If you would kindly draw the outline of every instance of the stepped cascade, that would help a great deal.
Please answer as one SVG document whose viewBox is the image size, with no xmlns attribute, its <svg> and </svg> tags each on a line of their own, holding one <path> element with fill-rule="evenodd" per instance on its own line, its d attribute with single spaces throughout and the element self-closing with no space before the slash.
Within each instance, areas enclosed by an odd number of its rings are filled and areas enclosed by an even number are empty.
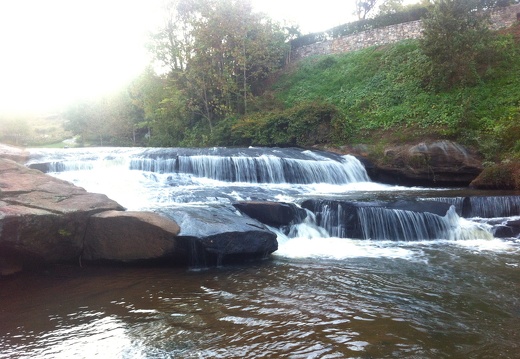
<svg viewBox="0 0 520 359">
<path fill-rule="evenodd" d="M 519 215 L 520 196 L 422 196 L 417 188 L 394 187 L 371 182 L 361 162 L 353 156 L 292 148 L 152 148 L 116 148 L 49 150 L 34 150 L 28 165 L 76 183 L 92 191 L 100 191 L 114 198 L 129 209 L 159 209 L 164 214 L 185 206 L 202 205 L 213 208 L 224 207 L 237 212 L 231 205 L 239 201 L 289 202 L 307 209 L 311 215 L 304 222 L 296 221 L 283 229 L 284 233 L 295 236 L 305 232 L 301 227 L 310 226 L 330 237 L 402 241 L 427 240 L 455 240 L 477 238 L 490 238 L 496 231 L 492 226 L 480 221 L 468 222 L 465 218 L 480 217 L 489 218 Z M 389 193 L 395 193 L 398 200 L 385 200 Z M 291 225 L 300 228 L 291 230 Z M 407 200 L 399 200 L 400 195 Z"/>
</svg>

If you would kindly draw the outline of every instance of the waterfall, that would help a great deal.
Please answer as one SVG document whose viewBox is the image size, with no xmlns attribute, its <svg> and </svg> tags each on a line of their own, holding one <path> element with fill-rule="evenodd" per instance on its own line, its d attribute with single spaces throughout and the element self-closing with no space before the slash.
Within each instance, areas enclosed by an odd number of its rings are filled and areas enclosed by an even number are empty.
<svg viewBox="0 0 520 359">
<path fill-rule="evenodd" d="M 467 197 L 429 197 L 422 200 L 431 201 L 436 201 L 441 202 L 448 203 L 454 206 L 456 211 L 459 216 L 462 216 L 463 209 L 465 204 L 467 200 Z"/>
<path fill-rule="evenodd" d="M 467 218 L 476 217 L 486 218 L 503 217 L 516 216 L 520 215 L 520 196 L 478 196 L 478 197 L 469 197 L 469 206 L 465 206 L 463 213 L 463 216 Z"/>
<path fill-rule="evenodd" d="M 130 162 L 130 169 L 166 173 L 183 173 L 205 178 L 227 182 L 264 183 L 283 183 L 306 184 L 314 183 L 345 184 L 355 182 L 368 182 L 369 178 L 362 164 L 353 156 L 342 156 L 335 160 L 329 158 L 319 159 L 310 157 L 306 159 L 294 158 L 287 158 L 270 155 L 261 155 L 256 157 L 244 156 L 190 155 L 192 156 L 180 155 L 173 158 L 132 158 Z"/>
<path fill-rule="evenodd" d="M 363 165 L 354 156 L 292 148 L 89 148 L 85 149 L 33 149 L 27 166 L 53 173 L 57 177 L 76 184 L 91 192 L 104 193 L 124 206 L 133 210 L 175 207 L 196 203 L 210 206 L 229 205 L 237 201 L 281 201 L 295 203 L 314 214 L 306 222 L 295 225 L 285 232 L 292 238 L 298 237 L 341 238 L 386 240 L 473 239 L 488 238 L 491 231 L 483 226 L 495 223 L 480 221 L 474 217 L 489 218 L 515 216 L 520 215 L 520 196 L 478 196 L 458 196 L 460 191 L 447 196 L 412 200 L 410 194 L 402 195 L 370 181 Z M 323 199 L 319 196 L 328 196 L 333 199 Z M 513 230 L 508 236 L 517 236 Z M 426 197 L 432 196 L 432 192 L 428 191 Z"/>
<path fill-rule="evenodd" d="M 363 207 L 358 209 L 358 213 L 364 239 L 393 240 L 402 240 L 406 241 L 417 240 L 446 239 L 455 239 L 459 218 L 453 206 L 444 217 L 434 214 L 426 212 L 422 213 L 404 210 L 390 209 L 379 207 Z"/>
<path fill-rule="evenodd" d="M 240 148 L 233 149 L 223 148 L 201 149 L 162 148 L 158 149 L 116 149 L 102 148 L 89 151 L 82 149 L 55 150 L 52 152 L 39 150 L 35 152 L 27 166 L 47 172 L 62 172 L 94 169 L 117 166 L 123 169 L 170 174 L 186 174 L 196 177 L 226 182 L 248 183 L 257 184 L 261 183 L 284 184 L 304 184 L 323 183 L 339 185 L 357 182 L 370 182 L 369 178 L 364 167 L 358 159 L 349 155 L 342 156 L 330 153 L 298 149 Z"/>
<path fill-rule="evenodd" d="M 462 239 L 472 239 L 491 238 L 491 234 L 486 230 L 475 225 L 469 226 L 465 223 L 461 226 L 462 220 L 456 212 L 455 206 L 446 203 L 422 201 L 372 202 L 353 202 L 329 200 L 307 200 L 302 203 L 302 207 L 306 208 L 315 213 L 317 225 L 323 227 L 332 237 L 381 240 L 400 240 L 405 241 L 443 239 L 451 240 Z"/>
</svg>

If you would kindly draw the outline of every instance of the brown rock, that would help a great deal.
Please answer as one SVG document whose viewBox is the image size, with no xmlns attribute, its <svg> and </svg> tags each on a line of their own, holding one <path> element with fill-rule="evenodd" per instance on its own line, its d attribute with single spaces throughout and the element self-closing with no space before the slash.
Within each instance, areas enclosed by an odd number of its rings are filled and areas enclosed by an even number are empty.
<svg viewBox="0 0 520 359">
<path fill-rule="evenodd" d="M 369 174 L 373 180 L 387 183 L 407 185 L 448 186 L 466 186 L 482 172 L 481 162 L 476 154 L 456 143 L 449 141 L 438 141 L 431 143 L 421 143 L 414 145 L 393 146 L 385 149 L 384 156 L 376 161 L 373 168 Z"/>
<path fill-rule="evenodd" d="M 119 204 L 104 195 L 88 193 L 83 189 L 67 182 L 44 174 L 39 171 L 29 169 L 8 159 L 0 158 L 0 272 L 5 273 L 17 268 L 27 267 L 39 263 L 50 263 L 72 261 L 77 260 L 83 249 L 83 241 L 89 217 L 93 214 L 109 210 L 123 210 Z"/>
<path fill-rule="evenodd" d="M 28 157 L 28 152 L 23 149 L 17 147 L 9 146 L 4 144 L 0 144 L 0 158 L 10 159 L 18 163 L 25 163 Z"/>
<path fill-rule="evenodd" d="M 485 168 L 484 170 L 475 180 L 471 182 L 471 187 L 479 189 L 488 189 L 511 190 L 520 190 L 520 161 L 512 161 L 498 164 Z"/>
<path fill-rule="evenodd" d="M 127 262 L 140 260 L 163 259 L 171 255 L 176 248 L 175 238 L 180 230 L 179 226 L 171 220 L 152 212 L 134 212 L 108 211 L 93 215 L 90 219 L 85 238 L 85 250 L 82 256 L 85 260 L 103 260 Z"/>
</svg>

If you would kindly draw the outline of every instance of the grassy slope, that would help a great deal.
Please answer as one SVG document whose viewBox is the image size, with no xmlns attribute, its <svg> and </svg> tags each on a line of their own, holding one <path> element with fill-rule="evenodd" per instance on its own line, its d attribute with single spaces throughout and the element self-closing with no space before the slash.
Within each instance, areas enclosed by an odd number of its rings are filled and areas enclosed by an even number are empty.
<svg viewBox="0 0 520 359">
<path fill-rule="evenodd" d="M 425 61 L 416 41 L 406 41 L 395 45 L 373 48 L 347 54 L 312 57 L 296 63 L 292 69 L 284 74 L 274 86 L 275 95 L 289 108 L 305 101 L 322 101 L 334 104 L 341 110 L 352 131 L 349 135 L 351 142 L 358 143 L 395 142 L 402 142 L 429 139 L 452 139 L 477 148 L 483 152 L 489 160 L 520 154 L 520 55 L 510 57 L 506 66 L 489 70 L 487 79 L 476 86 L 437 93 L 427 89 L 423 82 Z"/>
</svg>

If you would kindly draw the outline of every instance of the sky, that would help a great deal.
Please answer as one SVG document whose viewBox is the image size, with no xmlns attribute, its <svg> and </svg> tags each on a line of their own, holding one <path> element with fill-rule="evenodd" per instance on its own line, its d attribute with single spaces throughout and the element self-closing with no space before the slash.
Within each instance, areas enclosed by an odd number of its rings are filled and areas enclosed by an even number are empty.
<svg viewBox="0 0 520 359">
<path fill-rule="evenodd" d="M 0 116 L 26 114 L 46 114 L 61 110 L 74 101 L 92 98 L 115 91 L 137 76 L 149 64 L 150 58 L 144 46 L 150 31 L 154 29 L 160 18 L 160 0 L 0 0 Z M 286 21 L 291 24 L 298 24 L 303 33 L 323 31 L 352 20 L 353 0 L 328 0 L 312 1 L 290 0 L 252 0 L 256 12 L 262 12 L 277 22 Z"/>
</svg>

